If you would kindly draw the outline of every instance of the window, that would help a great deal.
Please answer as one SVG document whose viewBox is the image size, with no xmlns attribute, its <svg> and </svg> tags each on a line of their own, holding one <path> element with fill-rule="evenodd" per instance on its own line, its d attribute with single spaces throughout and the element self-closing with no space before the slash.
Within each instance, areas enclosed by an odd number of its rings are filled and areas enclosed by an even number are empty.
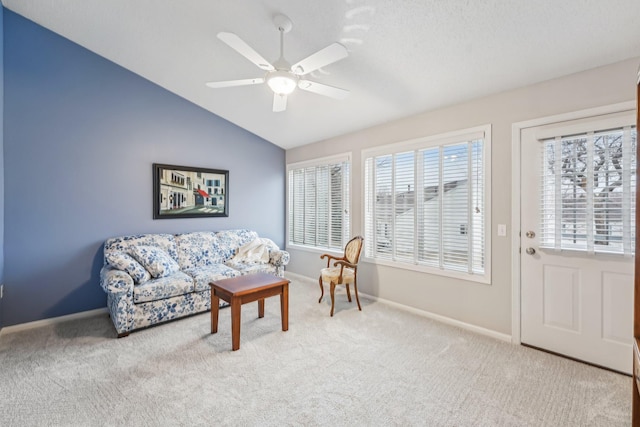
<svg viewBox="0 0 640 427">
<path fill-rule="evenodd" d="M 489 246 L 490 202 L 490 125 L 481 127 L 363 151 L 365 198 L 364 218 L 365 226 L 365 257 L 380 263 L 468 279 L 488 283 L 490 278 Z"/>
<path fill-rule="evenodd" d="M 541 247 L 560 250 L 573 250 L 591 253 L 633 254 L 635 246 L 635 209 L 637 130 L 630 125 L 542 139 L 542 162 L 541 179 L 542 199 L 540 216 L 541 220 Z"/>
<path fill-rule="evenodd" d="M 290 245 L 301 245 L 318 248 L 342 251 L 350 236 L 349 211 L 350 155 L 341 155 L 314 161 L 288 165 L 288 241 Z"/>
</svg>

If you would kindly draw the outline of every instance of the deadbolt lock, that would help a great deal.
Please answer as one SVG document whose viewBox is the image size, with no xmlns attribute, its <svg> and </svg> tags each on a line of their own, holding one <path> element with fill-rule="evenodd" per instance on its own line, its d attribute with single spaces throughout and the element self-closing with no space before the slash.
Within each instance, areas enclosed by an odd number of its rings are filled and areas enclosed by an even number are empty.
<svg viewBox="0 0 640 427">
<path fill-rule="evenodd" d="M 528 231 L 525 233 L 526 237 L 530 238 L 534 238 L 535 236 L 535 232 L 533 231 Z"/>
</svg>

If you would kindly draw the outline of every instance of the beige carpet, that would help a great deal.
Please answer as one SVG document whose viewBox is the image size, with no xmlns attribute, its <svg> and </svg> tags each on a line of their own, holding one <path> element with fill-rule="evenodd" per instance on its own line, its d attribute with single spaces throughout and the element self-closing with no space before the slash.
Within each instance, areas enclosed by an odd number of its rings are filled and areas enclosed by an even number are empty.
<svg viewBox="0 0 640 427">
<path fill-rule="evenodd" d="M 362 312 L 342 294 L 337 298 L 336 315 L 329 318 L 329 297 L 318 305 L 319 289 L 313 281 L 295 278 L 290 285 L 290 331 L 280 331 L 279 298 L 267 299 L 265 319 L 257 319 L 257 304 L 244 305 L 240 351 L 231 352 L 230 310 L 221 310 L 219 334 L 210 335 L 208 313 L 140 331 L 118 340 L 107 314 L 4 335 L 0 340 L 0 426 L 87 426 L 124 425 L 128 426 L 309 425 L 541 426 L 625 426 L 630 424 L 631 378 L 520 346 L 516 346 L 435 322 L 378 302 L 362 299 Z"/>
</svg>

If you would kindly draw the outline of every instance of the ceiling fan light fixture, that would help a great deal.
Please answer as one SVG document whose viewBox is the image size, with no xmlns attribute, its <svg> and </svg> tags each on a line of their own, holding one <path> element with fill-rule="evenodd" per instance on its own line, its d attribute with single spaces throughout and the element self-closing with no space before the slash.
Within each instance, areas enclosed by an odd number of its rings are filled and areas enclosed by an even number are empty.
<svg viewBox="0 0 640 427">
<path fill-rule="evenodd" d="M 276 71 L 270 72 L 266 79 L 268 85 L 275 94 L 282 95 L 287 95 L 293 92 L 297 85 L 297 77 L 286 71 L 278 70 Z"/>
</svg>

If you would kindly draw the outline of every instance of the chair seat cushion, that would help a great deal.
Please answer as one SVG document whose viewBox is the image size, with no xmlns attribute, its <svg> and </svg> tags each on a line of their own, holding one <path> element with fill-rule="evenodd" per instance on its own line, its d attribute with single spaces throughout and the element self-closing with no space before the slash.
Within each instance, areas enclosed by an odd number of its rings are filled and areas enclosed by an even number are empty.
<svg viewBox="0 0 640 427">
<path fill-rule="evenodd" d="M 341 267 L 331 267 L 329 268 L 323 268 L 321 271 L 321 275 L 323 282 L 332 282 L 337 284 L 340 275 Z M 355 277 L 353 269 L 345 267 L 342 272 L 342 284 L 346 284 L 353 283 Z"/>
</svg>

